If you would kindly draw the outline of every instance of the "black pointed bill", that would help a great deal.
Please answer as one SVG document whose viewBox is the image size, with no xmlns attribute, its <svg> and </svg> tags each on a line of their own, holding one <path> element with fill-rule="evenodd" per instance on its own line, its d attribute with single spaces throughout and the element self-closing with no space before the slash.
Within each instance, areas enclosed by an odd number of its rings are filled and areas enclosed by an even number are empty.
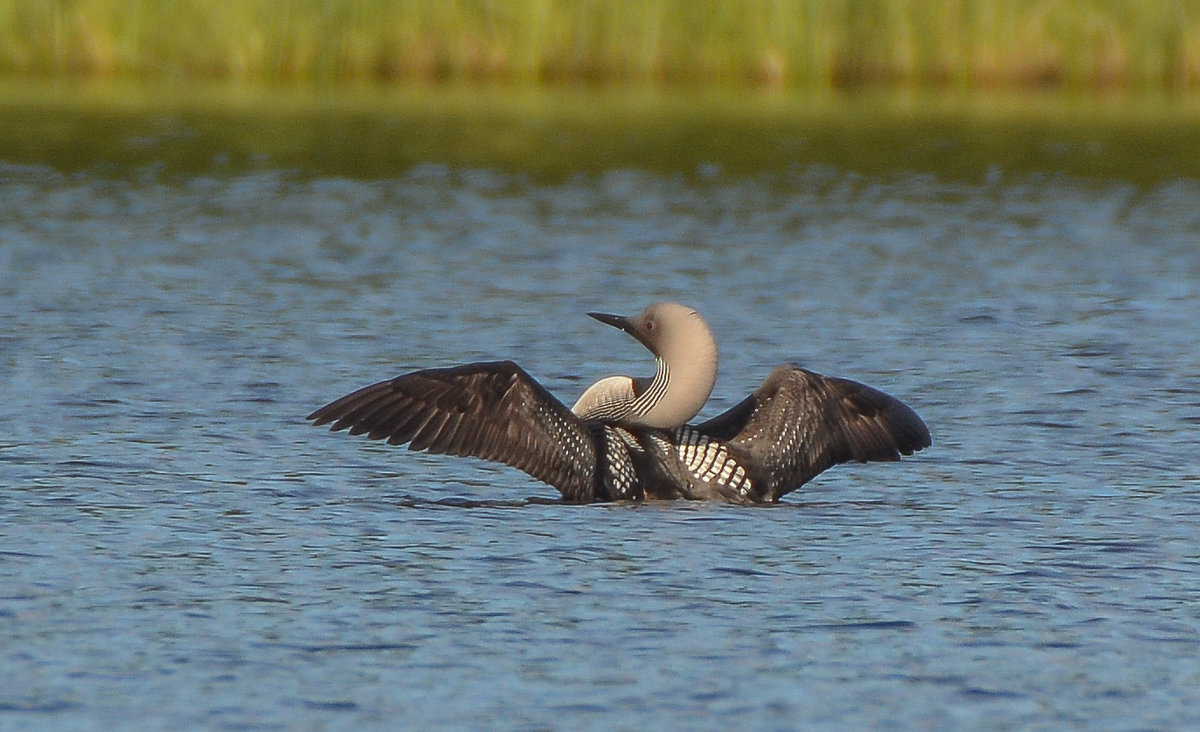
<svg viewBox="0 0 1200 732">
<path fill-rule="evenodd" d="M 640 324 L 640 319 L 610 314 L 590 312 L 586 314 L 601 322 L 621 330 L 630 335 L 653 353 L 657 354 L 656 350 L 648 340 L 644 331 Z"/>
<path fill-rule="evenodd" d="M 601 322 L 624 331 L 628 333 L 632 333 L 632 324 L 629 318 L 618 315 L 592 312 L 588 312 L 588 316 Z"/>
</svg>

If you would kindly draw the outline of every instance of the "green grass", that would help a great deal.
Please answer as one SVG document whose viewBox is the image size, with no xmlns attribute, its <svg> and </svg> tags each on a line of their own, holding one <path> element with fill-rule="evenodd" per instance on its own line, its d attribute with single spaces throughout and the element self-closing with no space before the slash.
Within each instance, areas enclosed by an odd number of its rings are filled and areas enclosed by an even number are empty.
<svg viewBox="0 0 1200 732">
<path fill-rule="evenodd" d="M 276 82 L 364 80 L 410 81 L 710 83 L 815 88 L 832 88 L 879 83 L 919 86 L 1187 89 L 1200 87 L 1200 0 L 640 0 L 61 0 L 0 0 L 0 75 L 21 76 L 244 79 Z"/>
</svg>

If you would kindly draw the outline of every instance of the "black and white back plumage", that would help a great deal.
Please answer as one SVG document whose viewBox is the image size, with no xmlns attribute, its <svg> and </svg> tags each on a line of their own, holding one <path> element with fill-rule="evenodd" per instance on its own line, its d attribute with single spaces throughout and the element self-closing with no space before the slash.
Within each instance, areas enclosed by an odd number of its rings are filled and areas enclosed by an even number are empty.
<svg viewBox="0 0 1200 732">
<path fill-rule="evenodd" d="M 419 450 L 475 457 L 507 463 L 558 489 L 568 502 L 661 499 L 721 499 L 743 503 L 773 502 L 833 465 L 850 461 L 897 460 L 931 444 L 929 432 L 917 414 L 898 400 L 857 382 L 820 375 L 791 365 L 778 367 L 751 396 L 725 413 L 699 425 L 662 428 L 605 419 L 581 419 L 514 362 L 500 361 L 418 371 L 362 388 L 313 412 L 308 418 L 318 425 L 332 423 L 332 431 L 343 430 Z"/>
</svg>

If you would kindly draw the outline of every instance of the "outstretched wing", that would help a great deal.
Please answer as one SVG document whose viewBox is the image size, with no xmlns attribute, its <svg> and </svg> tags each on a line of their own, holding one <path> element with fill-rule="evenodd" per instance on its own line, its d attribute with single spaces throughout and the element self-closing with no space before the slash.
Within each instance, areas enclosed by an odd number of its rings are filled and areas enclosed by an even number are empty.
<svg viewBox="0 0 1200 732">
<path fill-rule="evenodd" d="M 371 439 L 385 439 L 394 446 L 409 443 L 409 449 L 476 457 L 509 464 L 558 489 L 568 501 L 591 501 L 596 461 L 594 443 L 585 424 L 518 365 L 508 360 L 417 371 L 359 389 L 313 412 L 307 418 L 319 426 L 331 422 L 333 432 L 349 428 L 351 435 L 366 434 Z"/>
<path fill-rule="evenodd" d="M 774 500 L 795 489 L 833 465 L 851 461 L 897 460 L 932 444 L 929 431 L 918 415 L 902 402 L 878 390 L 847 379 L 825 376 L 791 365 L 778 366 L 754 393 L 730 410 L 696 427 L 706 435 L 737 447 L 747 456 L 761 500 Z"/>
</svg>

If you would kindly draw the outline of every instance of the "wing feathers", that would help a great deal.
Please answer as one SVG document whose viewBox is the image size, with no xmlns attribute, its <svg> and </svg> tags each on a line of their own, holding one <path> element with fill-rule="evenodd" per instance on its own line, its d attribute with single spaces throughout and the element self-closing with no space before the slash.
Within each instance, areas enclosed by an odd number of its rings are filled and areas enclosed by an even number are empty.
<svg viewBox="0 0 1200 732">
<path fill-rule="evenodd" d="M 482 458 L 507 463 L 559 489 L 568 500 L 590 500 L 594 489 L 595 447 L 585 424 L 514 362 L 504 361 L 418 371 L 359 389 L 317 410 L 308 416 L 317 426 L 332 422 L 334 432 L 349 428 L 351 434 L 365 434 L 371 439 L 387 439 L 388 444 L 409 444 L 410 449 Z"/>
<path fill-rule="evenodd" d="M 894 461 L 932 444 L 927 427 L 916 413 L 900 401 L 880 391 L 851 380 L 825 376 L 791 365 L 779 366 L 749 398 L 697 428 L 710 437 L 729 442 L 750 456 L 761 500 L 776 500 L 831 466 L 850 461 Z"/>
</svg>

